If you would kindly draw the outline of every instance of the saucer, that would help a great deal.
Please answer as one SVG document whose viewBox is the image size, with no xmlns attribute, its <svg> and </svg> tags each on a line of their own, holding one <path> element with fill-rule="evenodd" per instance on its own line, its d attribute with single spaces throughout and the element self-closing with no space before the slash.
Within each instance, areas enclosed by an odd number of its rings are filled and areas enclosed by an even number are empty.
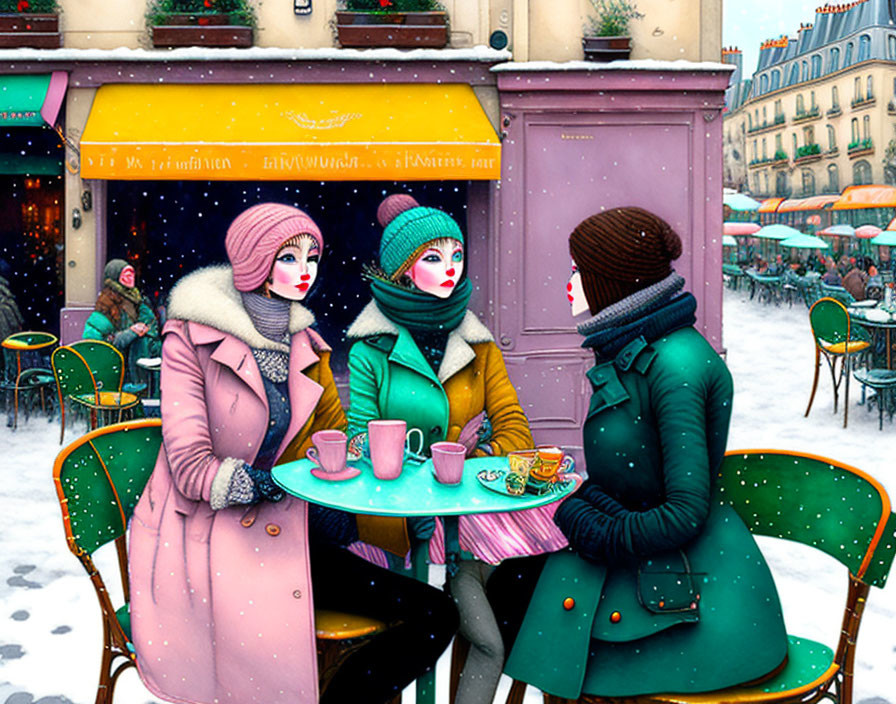
<svg viewBox="0 0 896 704">
<path fill-rule="evenodd" d="M 361 470 L 355 467 L 348 466 L 342 471 L 335 473 L 326 472 L 318 467 L 315 467 L 310 470 L 311 474 L 317 478 L 328 481 L 338 481 L 351 479 L 361 474 Z"/>
</svg>

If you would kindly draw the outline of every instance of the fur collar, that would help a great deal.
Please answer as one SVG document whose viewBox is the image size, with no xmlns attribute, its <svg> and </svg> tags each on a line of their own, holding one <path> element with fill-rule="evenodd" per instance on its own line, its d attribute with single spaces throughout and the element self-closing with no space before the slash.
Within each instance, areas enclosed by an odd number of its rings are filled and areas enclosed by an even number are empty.
<svg viewBox="0 0 896 704">
<path fill-rule="evenodd" d="M 189 321 L 209 326 L 240 339 L 252 348 L 276 350 L 289 352 L 289 346 L 273 341 L 258 333 L 242 303 L 240 294 L 233 285 L 232 268 L 226 264 L 198 269 L 179 280 L 170 293 L 167 314 L 168 318 Z M 315 322 L 313 314 L 299 303 L 293 303 L 290 310 L 289 333 L 294 334 L 307 328 Z"/>
<path fill-rule="evenodd" d="M 467 310 L 461 323 L 449 333 L 443 358 L 437 376 L 442 383 L 459 371 L 475 358 L 475 353 L 469 345 L 486 342 L 493 342 L 494 338 L 473 312 Z M 370 301 L 347 330 L 346 337 L 350 339 L 359 339 L 384 334 L 399 335 L 402 329 L 384 315 L 374 301 Z"/>
</svg>

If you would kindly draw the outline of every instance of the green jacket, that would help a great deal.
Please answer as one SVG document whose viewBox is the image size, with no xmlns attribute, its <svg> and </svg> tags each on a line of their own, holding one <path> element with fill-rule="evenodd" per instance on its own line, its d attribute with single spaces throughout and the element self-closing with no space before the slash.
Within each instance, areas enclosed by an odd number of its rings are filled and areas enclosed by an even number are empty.
<svg viewBox="0 0 896 704">
<path fill-rule="evenodd" d="M 607 696 L 630 696 L 667 691 L 686 692 L 710 691 L 760 677 L 777 667 L 786 655 L 787 644 L 780 604 L 770 573 L 750 533 L 734 512 L 712 495 L 713 478 L 725 453 L 733 387 L 727 367 L 701 335 L 689 327 L 673 332 L 649 345 L 640 337 L 621 350 L 614 360 L 597 365 L 587 373 L 594 390 L 583 432 L 589 482 L 559 508 L 555 519 L 570 541 L 571 548 L 548 558 L 504 671 L 557 696 L 574 699 L 583 693 Z M 544 658 L 563 642 L 563 658 Z"/>
<path fill-rule="evenodd" d="M 137 308 L 137 320 L 131 320 L 125 309 L 121 307 L 119 322 L 117 326 L 108 316 L 95 309 L 86 320 L 82 336 L 85 339 L 101 340 L 110 343 L 122 352 L 127 366 L 126 381 L 136 382 L 143 380 L 144 375 L 136 364 L 136 360 L 142 358 L 158 357 L 161 353 L 161 342 L 158 320 L 150 307 L 144 300 Z M 139 336 L 128 328 L 136 322 L 143 322 L 150 328 L 144 336 Z"/>
<path fill-rule="evenodd" d="M 516 392 L 508 377 L 502 356 L 485 326 L 469 310 L 459 326 L 449 334 L 443 359 L 437 373 L 433 371 L 407 329 L 388 320 L 379 310 L 371 301 L 347 331 L 347 338 L 356 340 L 349 352 L 350 388 L 350 407 L 347 414 L 349 438 L 366 431 L 368 421 L 375 419 L 403 419 L 409 428 L 421 428 L 424 436 L 424 452 L 434 441 L 456 441 L 463 426 L 481 412 L 486 411 L 492 429 L 490 441 L 492 455 L 503 455 L 510 451 L 534 446 L 527 420 L 520 406 Z"/>
</svg>

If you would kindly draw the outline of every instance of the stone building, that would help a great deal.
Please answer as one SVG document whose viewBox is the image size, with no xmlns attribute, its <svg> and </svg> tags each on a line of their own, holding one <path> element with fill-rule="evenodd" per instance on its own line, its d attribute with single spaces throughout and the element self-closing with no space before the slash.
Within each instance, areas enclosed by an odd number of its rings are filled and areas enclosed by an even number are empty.
<svg viewBox="0 0 896 704">
<path fill-rule="evenodd" d="M 896 185 L 896 161 L 891 157 L 896 141 L 896 8 L 891 0 L 862 0 L 840 5 L 826 5 L 817 9 L 814 22 L 801 25 L 795 38 L 785 36 L 763 42 L 753 79 L 743 79 L 740 51 L 726 48 L 723 59 L 735 66 L 735 79 L 727 91 L 724 130 L 726 186 L 737 187 L 758 197 L 806 197 L 818 194 L 839 194 L 846 186 L 876 183 Z"/>
</svg>

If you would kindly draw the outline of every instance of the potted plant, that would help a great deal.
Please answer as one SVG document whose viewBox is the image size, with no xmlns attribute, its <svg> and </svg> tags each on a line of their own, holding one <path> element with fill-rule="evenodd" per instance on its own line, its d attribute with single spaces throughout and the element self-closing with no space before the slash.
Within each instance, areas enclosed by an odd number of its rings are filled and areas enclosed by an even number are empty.
<svg viewBox="0 0 896 704">
<path fill-rule="evenodd" d="M 251 47 L 253 43 L 253 34 L 257 21 L 254 7 L 246 0 L 151 0 L 146 11 L 146 20 L 154 47 L 206 46 L 211 47 Z"/>
<path fill-rule="evenodd" d="M 59 28 L 59 9 L 57 0 L 0 0 L 0 48 L 18 48 L 22 47 L 45 48 L 57 48 L 61 46 L 62 40 Z"/>
<path fill-rule="evenodd" d="M 583 47 L 586 60 L 603 62 L 630 58 L 631 38 L 629 32 L 629 24 L 631 20 L 643 18 L 643 14 L 637 11 L 635 3 L 631 0 L 590 0 L 596 16 L 590 17 L 583 38 Z"/>
<path fill-rule="evenodd" d="M 442 48 L 448 43 L 448 31 L 447 14 L 437 0 L 343 0 L 344 9 L 336 11 L 337 38 L 342 47 L 353 47 Z"/>
</svg>

